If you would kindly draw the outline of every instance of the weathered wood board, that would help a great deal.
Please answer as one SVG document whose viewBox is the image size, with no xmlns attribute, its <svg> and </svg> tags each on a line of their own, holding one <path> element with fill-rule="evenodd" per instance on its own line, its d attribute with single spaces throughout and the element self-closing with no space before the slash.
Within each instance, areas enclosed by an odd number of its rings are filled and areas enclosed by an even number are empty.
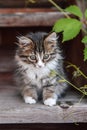
<svg viewBox="0 0 87 130">
<path fill-rule="evenodd" d="M 60 101 L 63 103 L 60 105 L 56 104 L 58 105 L 51 107 L 43 105 L 43 103 L 41 102 L 33 105 L 25 104 L 23 101 L 22 97 L 19 95 L 16 87 L 11 85 L 6 85 L 6 87 L 2 85 L 0 87 L 0 124 L 7 123 L 63 123 L 80 122 L 87 122 L 87 104 L 83 103 L 84 102 L 78 103 L 80 98 L 76 98 L 79 96 L 72 96 L 67 94 L 66 98 L 62 98 L 62 99 L 58 101 Z M 69 102 L 75 103 L 72 105 L 68 105 L 70 104 L 64 106 L 65 103 L 63 102 L 71 103 Z"/>
<path fill-rule="evenodd" d="M 52 26 L 55 22 L 58 19 L 62 17 L 64 17 L 63 14 L 57 11 L 53 11 L 48 9 L 31 9 L 25 8 L 27 9 L 0 9 L 0 27 L 19 27 L 34 26 Z"/>
</svg>

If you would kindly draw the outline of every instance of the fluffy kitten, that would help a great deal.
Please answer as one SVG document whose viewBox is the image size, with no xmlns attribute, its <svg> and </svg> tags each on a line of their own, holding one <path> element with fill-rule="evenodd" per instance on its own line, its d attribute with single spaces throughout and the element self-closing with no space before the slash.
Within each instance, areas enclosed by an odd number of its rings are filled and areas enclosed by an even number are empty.
<svg viewBox="0 0 87 130">
<path fill-rule="evenodd" d="M 25 36 L 18 37 L 18 48 L 16 52 L 15 58 L 17 65 L 17 73 L 16 77 L 18 85 L 21 89 L 21 93 L 24 99 L 25 103 L 34 104 L 38 101 L 39 97 L 41 97 L 42 95 L 44 105 L 48 105 L 51 106 L 56 105 L 57 100 L 62 93 L 63 93 L 67 86 L 68 85 L 64 82 L 58 82 L 60 79 L 61 78 L 57 75 L 51 76 L 51 71 L 54 71 L 58 73 L 62 76 L 66 78 L 63 68 L 63 57 L 61 56 L 61 52 L 59 46 L 58 37 L 56 33 L 54 32 L 47 34 L 49 33 L 40 32 L 36 32 L 38 33 L 30 33 Z"/>
</svg>

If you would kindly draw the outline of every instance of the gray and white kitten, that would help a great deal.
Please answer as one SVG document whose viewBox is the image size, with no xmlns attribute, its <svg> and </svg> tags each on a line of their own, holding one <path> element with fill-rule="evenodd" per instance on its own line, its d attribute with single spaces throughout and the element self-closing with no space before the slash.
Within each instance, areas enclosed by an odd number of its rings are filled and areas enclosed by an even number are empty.
<svg viewBox="0 0 87 130">
<path fill-rule="evenodd" d="M 55 32 L 47 33 L 41 32 L 38 32 L 34 33 L 30 33 L 24 36 L 22 36 L 18 37 L 18 48 L 16 52 L 15 58 L 16 64 L 17 62 L 16 78 L 18 85 L 21 91 L 21 93 L 25 102 L 25 103 L 34 104 L 38 101 L 41 96 L 42 96 L 43 102 L 46 105 L 51 106 L 56 105 L 57 101 L 60 96 L 65 90 L 67 87 L 67 83 L 63 82 L 60 82 L 61 78 L 57 75 L 56 74 L 52 76 L 51 73 L 53 71 L 59 74 L 65 78 L 66 78 L 63 67 L 63 58 L 61 55 L 61 51 L 59 46 L 58 37 L 56 33 Z"/>
</svg>

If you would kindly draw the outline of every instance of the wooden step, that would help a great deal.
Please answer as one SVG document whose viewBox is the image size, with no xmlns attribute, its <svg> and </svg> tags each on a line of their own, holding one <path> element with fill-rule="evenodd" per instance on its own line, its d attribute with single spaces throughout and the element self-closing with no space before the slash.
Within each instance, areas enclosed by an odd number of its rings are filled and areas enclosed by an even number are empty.
<svg viewBox="0 0 87 130">
<path fill-rule="evenodd" d="M 3 86 L 0 85 L 0 124 L 7 124 L 12 123 L 10 124 L 17 123 L 21 123 L 19 124 L 28 123 L 64 123 L 81 122 L 87 122 L 87 105 L 86 103 L 81 101 L 79 104 L 79 101 L 81 97 L 75 93 L 76 94 L 67 93 L 66 97 L 59 99 L 59 101 L 57 105 L 52 107 L 47 106 L 43 105 L 43 102 L 38 102 L 38 103 L 33 105 L 25 104 L 22 98 L 19 94 L 16 86 L 13 86 L 9 84 L 5 86 L 1 85 Z"/>
<path fill-rule="evenodd" d="M 23 8 L 7 8 L 5 9 L 0 9 L 0 27 L 19 27 L 34 26 L 52 26 L 55 22 L 58 19 L 62 17 L 64 17 L 62 13 L 59 12 L 52 9 L 48 9 L 44 8 L 40 9 L 36 8 L 37 9 L 33 8 L 35 9 Z"/>
</svg>

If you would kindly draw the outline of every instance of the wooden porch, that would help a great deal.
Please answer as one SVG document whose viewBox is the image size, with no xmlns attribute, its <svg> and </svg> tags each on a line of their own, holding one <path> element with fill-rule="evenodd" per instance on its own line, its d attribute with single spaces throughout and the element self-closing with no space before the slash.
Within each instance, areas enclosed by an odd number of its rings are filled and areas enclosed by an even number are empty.
<svg viewBox="0 0 87 130">
<path fill-rule="evenodd" d="M 22 98 L 18 92 L 13 79 L 13 73 L 15 69 L 14 60 L 15 47 L 16 47 L 14 43 L 16 39 L 16 35 L 20 33 L 24 34 L 28 32 L 29 31 L 50 31 L 53 25 L 56 20 L 62 17 L 64 17 L 62 13 L 59 12 L 53 8 L 37 8 L 35 7 L 30 9 L 28 8 L 23 8 L 23 4 L 22 2 L 21 8 L 7 8 L 6 9 L 2 3 L 3 7 L 4 8 L 0 8 L 0 126 L 5 129 L 6 124 L 8 125 L 7 129 L 11 129 L 10 125 L 12 126 L 13 124 L 13 128 L 17 130 L 19 128 L 23 129 L 33 128 L 31 129 L 38 128 L 40 129 L 45 128 L 43 129 L 53 128 L 55 129 L 59 127 L 60 128 L 64 128 L 63 126 L 53 125 L 48 125 L 48 127 L 43 125 L 40 125 L 41 127 L 38 125 L 29 127 L 25 127 L 28 126 L 24 124 L 28 124 L 41 123 L 71 123 L 86 123 L 87 121 L 87 98 L 82 98 L 82 95 L 75 90 L 69 89 L 71 90 L 67 91 L 66 96 L 60 99 L 59 100 L 56 106 L 51 107 L 43 105 L 42 101 L 37 103 L 38 104 L 32 105 L 26 104 L 24 103 Z M 79 66 L 80 65 L 84 66 L 84 69 L 87 74 L 87 70 L 85 70 L 86 66 L 87 65 L 83 63 L 81 50 L 78 51 L 78 54 L 81 54 L 81 57 L 78 58 L 78 56 L 74 57 L 74 55 L 75 54 L 77 54 L 77 50 L 75 50 L 77 48 L 72 44 L 76 42 L 79 44 L 79 35 L 78 38 L 73 41 L 71 41 L 71 45 L 67 44 L 70 46 L 66 47 L 65 45 L 66 50 L 68 50 L 67 53 L 68 57 L 66 58 L 69 59 L 75 63 Z M 75 4 L 75 1 L 71 0 L 72 1 L 69 0 L 67 5 L 72 4 L 70 3 Z M 81 59 L 78 63 L 77 58 Z M 73 54 L 73 49 L 76 53 Z M 83 49 L 83 45 L 79 45 L 82 47 Z M 67 127 L 67 129 L 69 128 L 71 127 Z M 4 5 L 7 7 L 9 6 L 7 5 L 8 6 Z"/>
</svg>

